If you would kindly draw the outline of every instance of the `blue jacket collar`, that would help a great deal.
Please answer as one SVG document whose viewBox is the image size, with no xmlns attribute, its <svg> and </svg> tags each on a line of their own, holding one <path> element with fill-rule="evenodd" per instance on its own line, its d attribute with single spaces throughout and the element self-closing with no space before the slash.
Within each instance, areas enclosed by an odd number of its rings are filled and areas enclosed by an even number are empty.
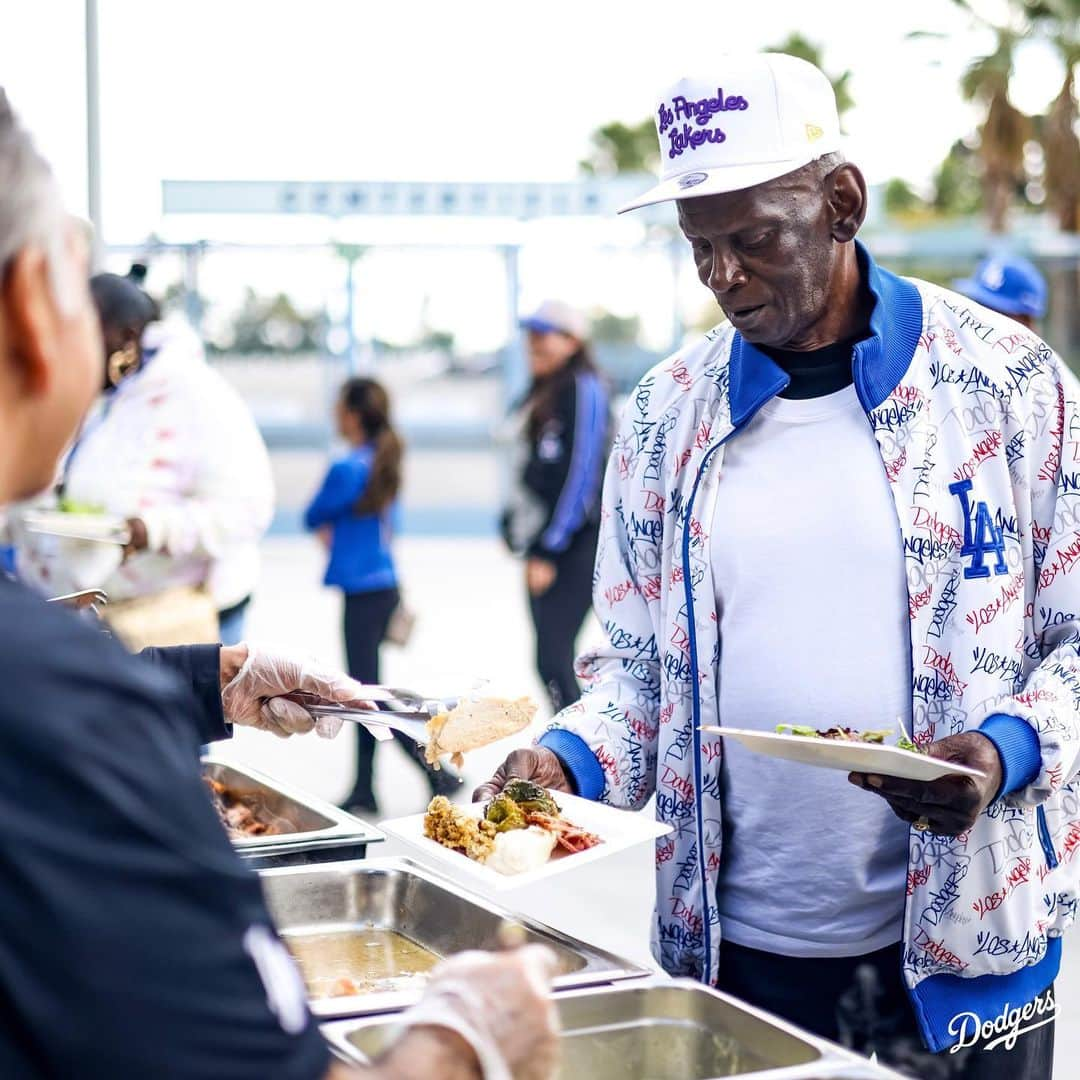
<svg viewBox="0 0 1080 1080">
<path fill-rule="evenodd" d="M 866 412 L 880 406 L 900 382 L 909 367 L 921 334 L 923 318 L 921 298 L 915 286 L 878 266 L 863 245 L 856 241 L 857 256 L 862 274 L 875 300 L 870 320 L 870 335 L 854 347 L 853 375 L 857 393 Z M 731 423 L 737 428 L 747 422 L 763 403 L 782 391 L 790 380 L 774 361 L 736 332 L 731 350 L 730 367 Z"/>
</svg>

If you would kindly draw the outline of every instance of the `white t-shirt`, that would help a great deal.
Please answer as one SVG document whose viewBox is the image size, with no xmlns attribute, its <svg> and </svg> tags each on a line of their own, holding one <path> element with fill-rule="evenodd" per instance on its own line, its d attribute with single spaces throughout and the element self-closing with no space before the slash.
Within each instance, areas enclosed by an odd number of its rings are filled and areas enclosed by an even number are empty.
<svg viewBox="0 0 1080 1080">
<path fill-rule="evenodd" d="M 711 543 L 721 636 L 719 715 L 726 725 L 772 731 L 778 723 L 895 729 L 898 716 L 910 731 L 911 709 L 909 616 L 900 528 L 878 449 L 853 385 L 834 394 L 809 400 L 773 399 L 726 445 Z M 724 844 L 718 894 L 722 936 L 736 944 L 791 956 L 859 956 L 901 940 L 909 830 L 879 797 L 850 785 L 844 773 L 759 756 L 727 739 L 723 764 Z"/>
</svg>

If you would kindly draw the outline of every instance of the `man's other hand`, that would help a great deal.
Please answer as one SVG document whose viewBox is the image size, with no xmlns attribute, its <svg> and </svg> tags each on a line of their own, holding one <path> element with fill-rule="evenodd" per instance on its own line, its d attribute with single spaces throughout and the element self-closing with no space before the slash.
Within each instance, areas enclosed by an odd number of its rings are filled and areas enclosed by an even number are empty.
<svg viewBox="0 0 1080 1080">
<path fill-rule="evenodd" d="M 861 773 L 851 773 L 848 778 L 851 783 L 882 796 L 900 819 L 912 824 L 925 822 L 928 830 L 941 835 L 956 836 L 971 828 L 982 811 L 996 798 L 1002 783 L 1002 765 L 997 749 L 991 740 L 978 732 L 966 732 L 931 743 L 926 749 L 927 755 L 967 766 L 980 771 L 983 777 L 952 775 L 925 782 Z"/>
</svg>

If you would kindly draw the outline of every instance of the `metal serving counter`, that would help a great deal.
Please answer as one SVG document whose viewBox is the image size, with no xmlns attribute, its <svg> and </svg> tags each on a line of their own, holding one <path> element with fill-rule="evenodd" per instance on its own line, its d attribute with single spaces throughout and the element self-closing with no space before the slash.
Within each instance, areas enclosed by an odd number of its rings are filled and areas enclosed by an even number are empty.
<svg viewBox="0 0 1080 1080">
<path fill-rule="evenodd" d="M 752 1076 L 761 1080 L 902 1080 L 899 1075 L 718 992 L 688 980 L 649 979 L 555 995 L 562 1031 L 560 1080 L 704 1080 Z M 323 1024 L 322 1031 L 336 1054 L 345 1060 L 365 1065 L 387 1048 L 396 1036 L 396 1017 L 383 1015 Z"/>
<path fill-rule="evenodd" d="M 524 931 L 526 942 L 548 945 L 559 959 L 559 971 L 554 981 L 556 991 L 641 977 L 649 970 L 594 948 L 531 919 L 524 918 L 405 858 L 378 858 L 355 862 L 265 871 L 260 874 L 268 907 L 279 932 L 287 941 L 312 935 L 387 930 L 403 937 L 439 959 L 467 949 L 494 950 L 500 948 L 500 932 L 507 923 Z M 357 995 L 313 999 L 309 1004 L 316 1017 L 336 1017 L 380 1013 L 402 1008 L 418 1000 L 419 987 L 405 991 L 377 990 Z"/>
</svg>

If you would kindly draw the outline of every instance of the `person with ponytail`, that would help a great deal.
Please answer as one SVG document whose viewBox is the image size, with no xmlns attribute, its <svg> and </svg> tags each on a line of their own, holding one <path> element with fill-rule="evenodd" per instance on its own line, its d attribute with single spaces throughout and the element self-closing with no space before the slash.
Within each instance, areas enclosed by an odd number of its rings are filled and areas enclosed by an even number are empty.
<svg viewBox="0 0 1080 1080">
<path fill-rule="evenodd" d="M 331 464 L 320 488 L 305 512 L 306 527 L 326 538 L 330 555 L 323 583 L 340 588 L 344 594 L 344 637 L 349 674 L 364 684 L 379 684 L 379 651 L 400 598 L 397 573 L 391 548 L 393 511 L 401 488 L 403 444 L 391 421 L 389 396 L 381 384 L 370 378 L 353 377 L 342 387 L 335 410 L 338 433 L 348 445 L 347 452 Z M 356 724 L 357 751 L 355 784 L 341 805 L 369 814 L 378 813 L 373 784 L 375 740 L 367 730 Z M 458 778 L 443 771 L 436 774 L 425 764 L 414 743 L 402 736 L 399 741 L 426 774 L 433 795 L 458 786 Z"/>
</svg>

